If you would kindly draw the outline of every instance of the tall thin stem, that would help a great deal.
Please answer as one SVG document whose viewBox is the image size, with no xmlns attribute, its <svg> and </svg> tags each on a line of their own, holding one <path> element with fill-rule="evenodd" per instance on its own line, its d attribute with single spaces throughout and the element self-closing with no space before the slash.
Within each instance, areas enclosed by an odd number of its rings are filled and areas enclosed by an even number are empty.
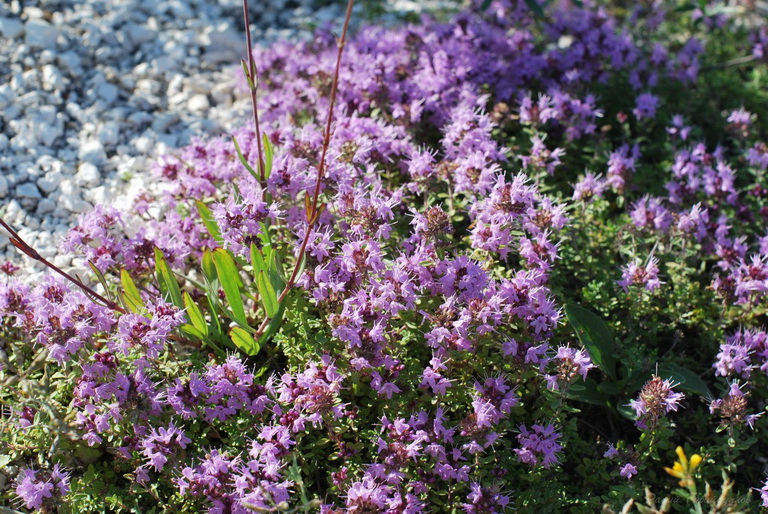
<svg viewBox="0 0 768 514">
<path fill-rule="evenodd" d="M 259 174 L 262 185 L 265 185 L 266 177 L 265 162 L 263 156 L 262 142 L 258 112 L 257 93 L 258 84 L 255 63 L 253 58 L 253 54 L 248 7 L 248 0 L 243 0 L 244 21 L 245 25 L 246 43 L 247 47 L 246 52 L 248 59 L 248 65 L 247 69 L 249 81 L 249 85 L 256 136 L 258 158 L 259 162 Z"/>
<path fill-rule="evenodd" d="M 81 281 L 65 272 L 42 256 L 33 248 L 21 238 L 21 236 L 0 217 L 0 224 L 11 236 L 10 242 L 20 251 L 30 258 L 39 262 L 60 275 L 77 286 L 87 294 L 101 302 L 108 308 L 124 314 L 127 312 L 124 309 L 114 302 L 102 296 L 92 289 L 81 282 Z"/>
<path fill-rule="evenodd" d="M 321 154 L 315 186 L 311 204 L 307 214 L 307 228 L 294 269 L 285 288 L 278 299 L 282 301 L 291 287 L 295 284 L 312 230 L 319 217 L 318 204 L 321 185 L 326 169 L 325 163 L 331 137 L 331 129 L 335 104 L 337 93 L 341 62 L 353 6 L 355 0 L 348 0 L 347 8 L 341 37 L 338 41 L 338 48 L 337 59 L 333 79 L 329 107 L 327 115 Z"/>
<path fill-rule="evenodd" d="M 333 77 L 329 106 L 324 130 L 320 162 L 318 166 L 317 176 L 311 200 L 306 212 L 307 220 L 307 228 L 301 244 L 293 270 L 283 290 L 278 298 L 278 304 L 284 300 L 297 281 L 312 230 L 319 217 L 318 203 L 321 186 L 326 170 L 326 158 L 331 139 L 333 115 L 337 96 L 340 68 L 348 30 L 354 4 L 354 0 L 348 0 L 342 32 L 337 44 L 338 50 L 336 64 Z M 257 330 L 257 337 L 263 333 L 269 322 L 268 316 Z"/>
</svg>

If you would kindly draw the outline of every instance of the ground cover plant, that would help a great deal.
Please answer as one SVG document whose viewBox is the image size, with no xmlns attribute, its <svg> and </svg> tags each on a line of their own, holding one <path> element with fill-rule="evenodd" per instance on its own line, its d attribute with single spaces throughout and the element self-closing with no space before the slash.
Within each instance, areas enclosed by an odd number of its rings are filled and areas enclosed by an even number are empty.
<svg viewBox="0 0 768 514">
<path fill-rule="evenodd" d="M 541 9 L 535 2 L 478 2 L 448 22 L 429 21 L 393 29 L 364 28 L 343 44 L 322 30 L 311 43 L 256 48 L 238 81 L 243 93 L 254 96 L 254 117 L 230 138 L 199 141 L 156 163 L 157 192 L 139 198 L 132 214 L 101 205 L 85 215 L 62 243 L 62 250 L 82 256 L 95 286 L 57 273 L 31 284 L 6 262 L 0 289 L 2 499 L 11 509 L 53 512 L 648 512 L 753 512 L 768 503 L 764 450 L 768 336 L 764 327 L 768 289 L 766 52 L 768 31 L 756 12 L 714 4 L 563 2 Z M 40 257 L 7 225 L 16 246 L 30 258 Z"/>
</svg>

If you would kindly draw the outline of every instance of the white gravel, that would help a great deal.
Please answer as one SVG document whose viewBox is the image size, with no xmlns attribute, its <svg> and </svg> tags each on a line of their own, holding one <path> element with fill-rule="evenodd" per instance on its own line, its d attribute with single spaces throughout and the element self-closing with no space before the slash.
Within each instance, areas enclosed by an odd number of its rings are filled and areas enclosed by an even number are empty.
<svg viewBox="0 0 768 514">
<path fill-rule="evenodd" d="M 128 207 L 128 200 L 149 187 L 149 169 L 156 156 L 188 143 L 192 136 L 219 135 L 248 120 L 248 97 L 235 98 L 234 77 L 244 50 L 241 0 L 37 0 L 34 7 L 21 0 L 4 1 L 0 3 L 0 214 L 40 253 L 62 267 L 70 266 L 72 257 L 58 254 L 57 242 L 79 215 L 98 203 Z M 310 37 L 312 25 L 341 20 L 346 2 L 321 0 L 253 0 L 249 3 L 254 43 Z M 0 263 L 7 259 L 23 265 L 27 274 L 40 270 L 37 264 L 19 256 L 0 229 Z M 400 0 L 387 5 L 417 13 L 425 4 Z M 440 9 L 440 1 L 431 5 Z"/>
</svg>

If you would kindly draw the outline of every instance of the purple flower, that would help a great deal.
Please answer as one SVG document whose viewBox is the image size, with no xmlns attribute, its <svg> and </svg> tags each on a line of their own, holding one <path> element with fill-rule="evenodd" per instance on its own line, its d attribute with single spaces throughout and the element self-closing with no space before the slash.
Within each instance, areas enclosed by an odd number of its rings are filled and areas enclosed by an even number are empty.
<svg viewBox="0 0 768 514">
<path fill-rule="evenodd" d="M 622 268 L 622 279 L 617 283 L 623 288 L 625 292 L 629 292 L 630 286 L 642 286 L 647 292 L 652 292 L 659 288 L 662 283 L 658 277 L 659 268 L 658 267 L 658 261 L 655 257 L 651 256 L 645 266 L 641 266 L 637 260 Z"/>
<path fill-rule="evenodd" d="M 15 490 L 16 495 L 22 500 L 27 508 L 32 509 L 41 509 L 45 505 L 54 505 L 54 496 L 65 496 L 69 491 L 69 475 L 63 472 L 58 464 L 55 464 L 52 471 L 43 471 L 27 468 L 22 470 L 22 474 L 23 478 L 17 483 Z"/>
<path fill-rule="evenodd" d="M 149 465 L 153 467 L 157 472 L 161 471 L 167 462 L 169 457 L 175 454 L 179 448 L 184 449 L 192 442 L 185 434 L 184 431 L 178 428 L 171 422 L 167 428 L 152 429 L 150 434 L 141 441 L 142 453 L 147 460 Z"/>
<path fill-rule="evenodd" d="M 631 480 L 633 476 L 638 473 L 637 469 L 634 465 L 630 463 L 626 463 L 620 470 L 620 475 L 628 480 Z"/>
<path fill-rule="evenodd" d="M 603 455 L 604 458 L 612 459 L 618 456 L 619 452 L 612 443 L 608 443 L 608 449 Z"/>
<path fill-rule="evenodd" d="M 521 433 L 516 438 L 522 447 L 514 450 L 518 457 L 519 461 L 529 464 L 532 467 L 542 466 L 548 468 L 559 462 L 559 455 L 562 449 L 561 445 L 557 441 L 561 436 L 552 424 L 544 426 L 535 423 L 530 431 L 523 424 L 518 427 Z"/>
<path fill-rule="evenodd" d="M 684 398 L 684 394 L 672 390 L 677 385 L 668 380 L 664 380 L 655 375 L 643 386 L 637 399 L 631 401 L 630 405 L 635 411 L 638 418 L 636 425 L 642 429 L 649 429 L 655 427 L 658 423 L 660 418 L 671 411 L 677 411 L 680 401 Z"/>
<path fill-rule="evenodd" d="M 659 98 L 653 94 L 647 93 L 643 93 L 636 98 L 636 104 L 633 113 L 638 120 L 655 117 L 659 102 Z"/>
</svg>

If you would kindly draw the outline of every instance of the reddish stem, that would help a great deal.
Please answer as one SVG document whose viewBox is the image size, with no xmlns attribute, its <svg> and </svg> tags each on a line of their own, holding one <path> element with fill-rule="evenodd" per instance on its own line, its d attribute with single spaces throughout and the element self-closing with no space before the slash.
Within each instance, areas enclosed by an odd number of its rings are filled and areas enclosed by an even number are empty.
<svg viewBox="0 0 768 514">
<path fill-rule="evenodd" d="M 17 232 L 12 228 L 0 217 L 0 224 L 11 236 L 11 243 L 20 251 L 28 257 L 41 263 L 62 276 L 83 290 L 86 294 L 91 296 L 102 302 L 105 306 L 122 314 L 126 314 L 125 310 L 114 302 L 102 296 L 81 282 L 81 281 L 65 272 L 42 256 L 33 248 L 21 238 Z"/>
<path fill-rule="evenodd" d="M 337 94 L 341 63 L 343 52 L 346 42 L 346 38 L 354 4 L 354 0 L 348 0 L 342 34 L 337 43 L 338 50 L 336 63 L 333 77 L 329 107 L 326 120 L 320 161 L 311 203 L 307 212 L 307 229 L 301 244 L 295 265 L 286 285 L 278 298 L 278 303 L 282 302 L 296 283 L 312 230 L 319 217 L 318 204 L 321 185 L 326 169 L 325 163 L 328 149 L 330 144 L 333 115 Z M 266 318 L 257 331 L 256 336 L 261 336 L 270 319 Z"/>
<path fill-rule="evenodd" d="M 248 0 L 243 0 L 244 19 L 245 27 L 248 62 L 248 71 L 250 82 L 249 87 L 251 97 L 252 109 L 255 127 L 259 165 L 259 173 L 261 181 L 265 187 L 266 176 L 265 163 L 263 156 L 261 136 L 257 102 L 257 81 L 255 65 L 253 56 L 248 7 Z M 250 87 L 251 83 L 254 87 Z"/>
</svg>

